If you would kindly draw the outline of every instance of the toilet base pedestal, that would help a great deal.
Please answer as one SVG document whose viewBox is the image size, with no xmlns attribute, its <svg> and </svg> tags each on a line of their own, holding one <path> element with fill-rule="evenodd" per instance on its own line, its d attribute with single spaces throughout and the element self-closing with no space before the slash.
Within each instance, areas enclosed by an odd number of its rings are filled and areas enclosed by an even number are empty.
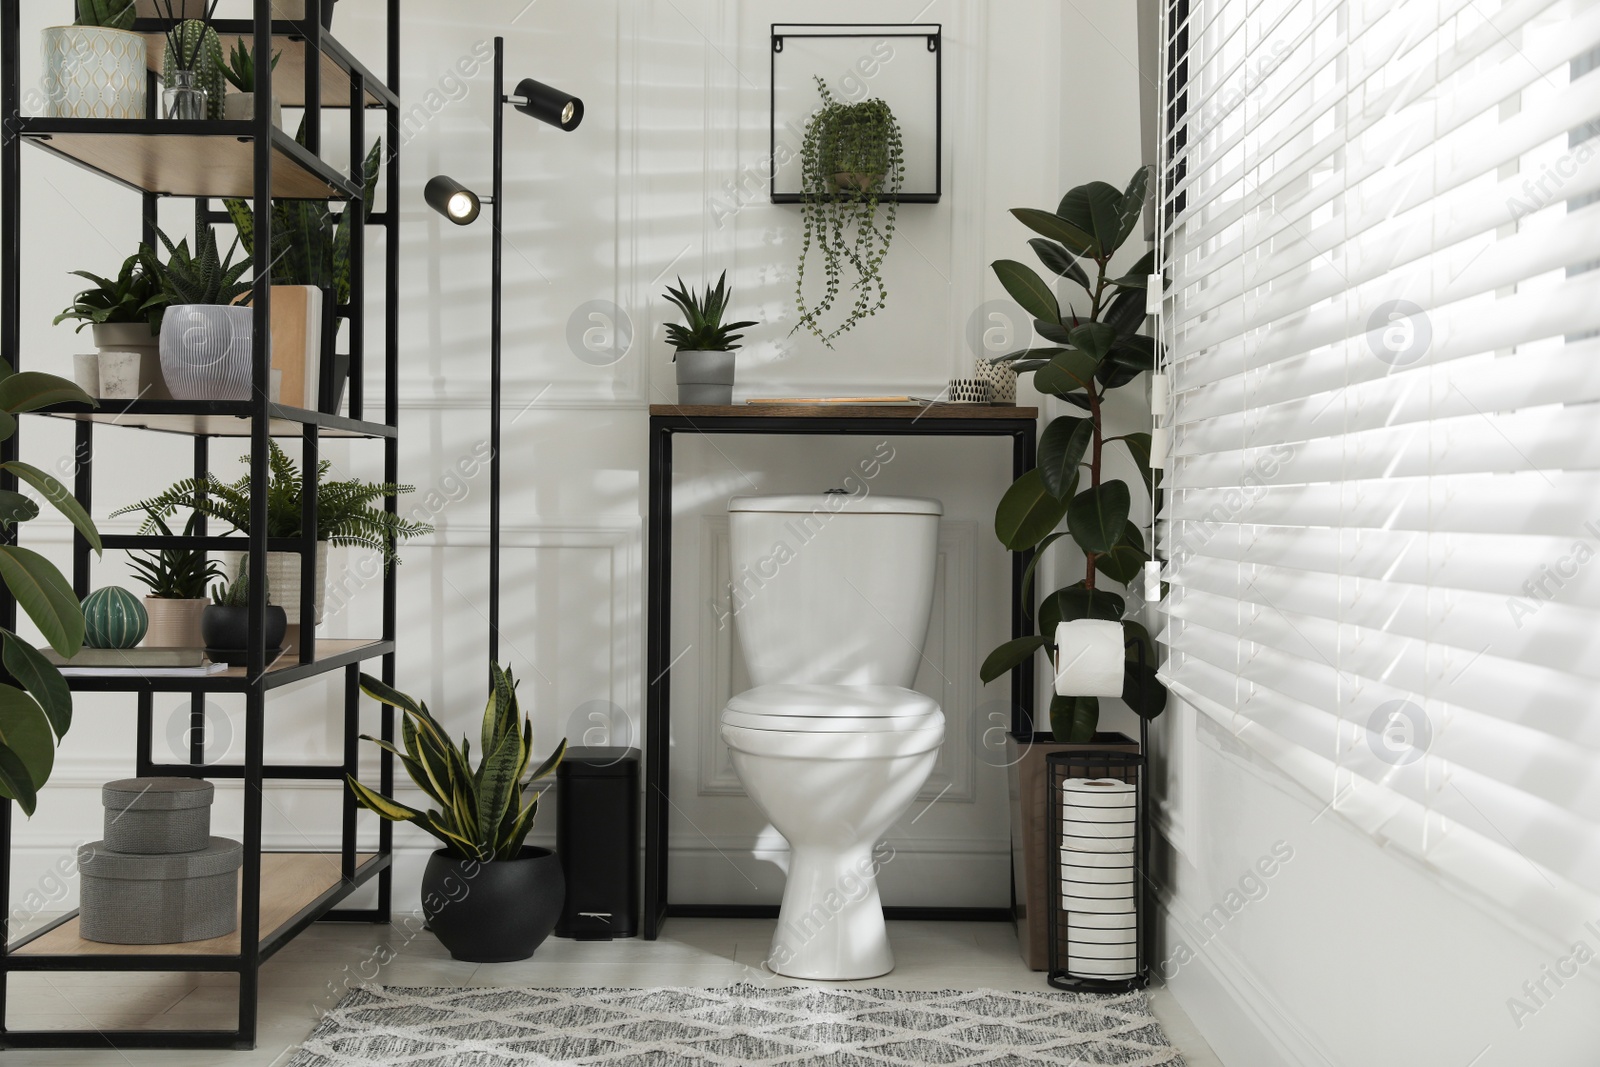
<svg viewBox="0 0 1600 1067">
<path fill-rule="evenodd" d="M 889 973 L 895 968 L 876 880 L 877 863 L 870 845 L 845 850 L 799 847 L 793 849 L 778 924 L 766 964 L 775 973 L 793 978 L 842 981 L 868 979 Z"/>
</svg>

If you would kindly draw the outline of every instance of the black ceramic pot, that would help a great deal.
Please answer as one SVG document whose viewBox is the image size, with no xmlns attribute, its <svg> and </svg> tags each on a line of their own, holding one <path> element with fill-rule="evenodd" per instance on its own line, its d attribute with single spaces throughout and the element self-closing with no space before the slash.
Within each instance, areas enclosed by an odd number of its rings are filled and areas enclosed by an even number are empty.
<svg viewBox="0 0 1600 1067">
<path fill-rule="evenodd" d="M 212 604 L 203 609 L 201 620 L 201 630 L 207 653 L 213 661 L 223 662 L 233 666 L 243 666 L 248 644 L 248 608 Z M 269 658 L 276 652 L 281 651 L 287 627 L 287 617 L 283 607 L 268 605 L 266 620 L 266 642 Z"/>
<path fill-rule="evenodd" d="M 456 859 L 440 848 L 431 855 L 422 878 L 423 911 L 429 926 L 454 959 L 467 962 L 490 963 L 525 961 L 552 932 L 564 904 L 565 883 L 559 857 L 548 849 L 525 846 L 516 860 L 481 862 Z"/>
</svg>

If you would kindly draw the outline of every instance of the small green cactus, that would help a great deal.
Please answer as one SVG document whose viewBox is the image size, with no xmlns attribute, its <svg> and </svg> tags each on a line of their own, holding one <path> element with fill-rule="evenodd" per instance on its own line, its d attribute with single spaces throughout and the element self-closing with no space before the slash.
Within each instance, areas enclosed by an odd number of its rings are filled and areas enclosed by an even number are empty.
<svg viewBox="0 0 1600 1067">
<path fill-rule="evenodd" d="M 226 85 L 224 73 L 226 66 L 223 50 L 216 31 L 200 20 L 186 20 L 170 33 L 163 65 L 163 79 L 168 86 L 172 85 L 177 70 L 193 70 L 196 74 L 196 86 L 207 93 L 207 118 L 215 120 L 224 118 Z"/>
<path fill-rule="evenodd" d="M 77 15 L 76 24 L 83 26 L 92 26 L 123 30 L 132 30 L 136 17 L 136 10 L 134 0 L 76 0 Z"/>
</svg>

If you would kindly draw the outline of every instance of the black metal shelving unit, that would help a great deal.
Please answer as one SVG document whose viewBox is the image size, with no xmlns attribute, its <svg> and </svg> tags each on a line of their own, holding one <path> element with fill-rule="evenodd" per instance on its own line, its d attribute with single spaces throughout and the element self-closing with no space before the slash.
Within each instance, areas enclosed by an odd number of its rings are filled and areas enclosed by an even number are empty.
<svg viewBox="0 0 1600 1067">
<path fill-rule="evenodd" d="M 242 780 L 244 795 L 240 920 L 236 934 L 206 942 L 142 947 L 96 945 L 78 938 L 76 912 L 0 947 L 0 1048 L 252 1048 L 256 1041 L 259 967 L 318 919 L 388 923 L 391 910 L 392 825 L 380 821 L 376 851 L 357 852 L 355 801 L 344 790 L 338 853 L 262 853 L 262 814 L 266 782 L 332 780 L 359 773 L 360 665 L 381 658 L 383 678 L 394 682 L 397 591 L 392 567 L 385 571 L 381 638 L 319 641 L 315 635 L 316 493 L 304 493 L 303 537 L 105 537 L 107 550 L 179 545 L 248 551 L 252 573 L 264 573 L 268 550 L 301 555 L 300 655 L 266 661 L 266 599 L 257 589 L 250 600 L 248 664 L 207 678 L 73 678 L 74 691 L 130 693 L 136 700 L 135 774 Z M 354 438 L 382 442 L 386 481 L 398 482 L 398 250 L 400 0 L 387 1 L 387 78 L 380 80 L 321 25 L 322 0 L 307 0 L 303 22 L 272 21 L 270 0 L 253 0 L 255 19 L 217 22 L 225 47 L 242 38 L 260 55 L 283 52 L 276 76 L 268 63 L 258 66 L 258 94 L 306 111 L 305 145 L 272 126 L 270 108 L 249 122 L 157 120 L 158 89 L 152 72 L 146 120 L 47 119 L 21 116 L 20 0 L 0 0 L 0 116 L 5 119 L 0 168 L 0 351 L 19 371 L 26 363 L 20 350 L 23 143 L 29 143 L 142 193 L 145 239 L 154 244 L 157 203 L 166 196 L 194 199 L 199 216 L 226 224 L 227 215 L 211 209 L 215 197 L 249 198 L 258 224 L 253 274 L 268 280 L 273 198 L 359 201 L 370 109 L 383 111 L 388 209 L 353 223 L 351 304 L 335 311 L 348 325 L 348 414 L 294 409 L 270 402 L 270 281 L 258 287 L 254 308 L 254 399 L 238 402 L 140 401 L 95 409 L 63 405 L 37 414 L 76 421 L 74 494 L 86 508 L 93 508 L 95 434 L 109 424 L 118 433 L 157 432 L 192 437 L 194 473 L 206 473 L 212 437 L 249 438 L 252 485 L 266 485 L 270 438 L 298 438 L 307 479 L 314 478 L 323 438 Z M 64 1031 L 13 1029 L 6 1015 L 8 977 L 15 972 L 228 972 L 239 975 L 236 1026 L 206 1030 Z M 266 702 L 273 689 L 343 671 L 343 747 L 338 764 L 276 765 L 265 760 Z M 380 421 L 365 412 L 365 227 L 369 223 L 385 230 L 384 410 Z M 246 702 L 243 763 L 205 764 L 205 697 L 219 693 L 241 694 Z M 156 693 L 190 694 L 189 761 L 157 763 L 152 744 Z M 322 112 L 326 107 L 349 111 L 351 170 L 342 172 L 322 161 Z M 13 804 L 0 800 L 0 914 L 9 914 Z M 81 534 L 74 536 L 73 586 L 80 598 L 90 591 L 90 547 Z M 134 28 L 150 42 L 150 66 L 158 70 L 164 44 L 159 23 L 142 19 Z M 373 909 L 339 908 L 357 887 L 376 880 L 378 897 Z M 267 528 L 266 493 L 253 493 L 251 529 Z M 0 626 L 15 626 L 15 599 L 0 589 Z M 393 790 L 393 757 L 381 754 L 379 788 Z M 380 736 L 394 740 L 393 711 L 380 709 Z M 0 460 L 17 458 L 21 433 L 0 446 Z M 5 473 L 0 488 L 16 489 L 16 478 Z"/>
</svg>

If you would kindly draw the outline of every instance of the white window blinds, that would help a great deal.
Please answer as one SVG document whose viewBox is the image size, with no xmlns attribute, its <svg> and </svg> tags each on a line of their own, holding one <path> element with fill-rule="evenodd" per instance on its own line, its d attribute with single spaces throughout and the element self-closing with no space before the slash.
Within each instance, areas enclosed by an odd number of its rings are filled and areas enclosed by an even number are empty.
<svg viewBox="0 0 1600 1067">
<path fill-rule="evenodd" d="M 1600 895 L 1600 386 L 1600 1 L 1537 0 L 1165 0 L 1161 254 L 1169 283 L 1161 321 L 1170 363 L 1172 444 L 1160 532 L 1172 588 L 1166 606 L 1167 684 L 1363 828 L 1541 925 L 1566 930 Z"/>
</svg>

